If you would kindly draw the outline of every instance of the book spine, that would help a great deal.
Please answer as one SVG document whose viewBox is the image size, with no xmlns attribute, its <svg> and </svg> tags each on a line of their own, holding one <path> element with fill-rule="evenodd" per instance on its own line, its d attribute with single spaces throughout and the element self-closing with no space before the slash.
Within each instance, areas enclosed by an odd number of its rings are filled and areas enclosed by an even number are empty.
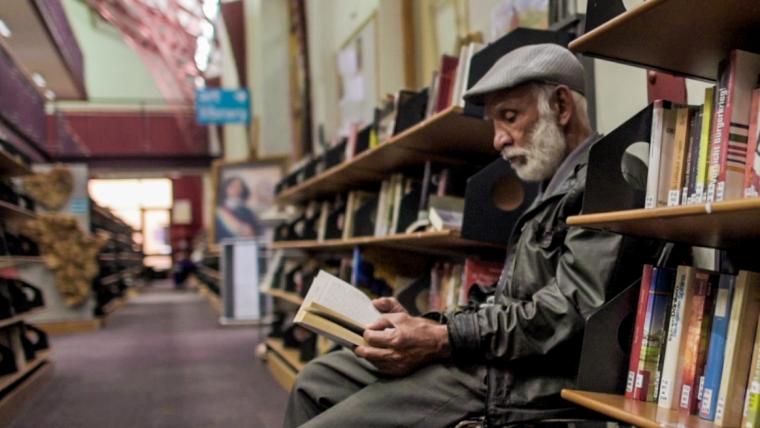
<svg viewBox="0 0 760 428">
<path fill-rule="evenodd" d="M 715 424 L 719 426 L 740 426 L 743 407 L 743 399 L 745 395 L 746 381 L 749 376 L 752 350 L 752 346 L 755 336 L 756 321 L 760 312 L 760 274 L 746 271 L 740 271 L 737 277 L 731 309 L 722 376 L 715 414 Z"/>
<path fill-rule="evenodd" d="M 688 139 L 688 133 L 690 118 L 690 109 L 686 106 L 676 109 L 676 124 L 672 159 L 670 160 L 671 164 L 670 186 L 667 196 L 667 206 L 675 206 L 679 205 L 682 188 L 686 154 L 687 152 L 686 148 Z"/>
<path fill-rule="evenodd" d="M 744 428 L 756 428 L 760 427 L 760 316 L 758 320 L 753 348 L 751 370 L 747 385 L 747 391 L 743 416 L 741 426 Z"/>
<path fill-rule="evenodd" d="M 642 342 L 642 348 L 637 379 L 637 385 L 639 389 L 638 400 L 656 402 L 658 395 L 660 370 L 666 335 L 668 317 L 672 295 L 673 278 L 672 269 L 658 268 L 654 277 L 655 279 L 651 290 L 648 308 L 649 316 L 648 330 L 645 324 L 644 338 Z M 640 374 L 642 381 L 640 388 L 638 382 Z"/>
<path fill-rule="evenodd" d="M 634 391 L 637 369 L 640 356 L 641 347 L 644 325 L 647 312 L 647 304 L 649 299 L 649 295 L 653 266 L 647 263 L 643 268 L 642 276 L 639 293 L 639 297 L 631 351 L 625 394 L 626 398 L 634 398 Z"/>
<path fill-rule="evenodd" d="M 703 111 L 703 117 L 699 145 L 699 151 L 697 177 L 695 187 L 695 203 L 699 203 L 704 202 L 707 184 L 710 153 L 710 145 L 714 107 L 715 87 L 713 86 L 705 89 L 705 97 Z"/>
<path fill-rule="evenodd" d="M 679 407 L 683 413 L 694 414 L 698 411 L 700 379 L 703 373 L 711 324 L 711 313 L 712 309 L 714 276 L 706 272 L 696 272 L 694 280 L 694 295 L 688 322 L 686 344 L 683 354 L 683 364 L 681 370 L 681 387 Z"/>
<path fill-rule="evenodd" d="M 663 123 L 664 121 L 664 113 L 666 102 L 661 100 L 656 100 L 653 107 L 649 157 L 647 177 L 647 181 L 645 203 L 645 208 L 653 208 L 656 206 L 657 192 L 657 184 L 659 173 L 659 165 L 660 159 Z"/>
<path fill-rule="evenodd" d="M 720 279 L 719 287 L 716 293 L 710 341 L 704 375 L 704 385 L 702 389 L 699 416 L 707 420 L 714 420 L 722 374 L 725 351 L 725 347 L 735 280 L 733 276 L 723 274 Z"/>
<path fill-rule="evenodd" d="M 695 268 L 687 266 L 679 266 L 677 271 L 669 320 L 667 339 L 665 348 L 658 400 L 658 407 L 670 409 L 678 407 L 677 392 L 681 392 L 681 371 L 683 364 L 683 354 L 686 343 L 686 336 L 684 332 L 686 327 L 686 317 L 690 312 L 693 301 Z"/>
<path fill-rule="evenodd" d="M 689 145 L 687 161 L 687 170 L 684 180 L 684 184 L 682 196 L 682 203 L 687 204 L 694 203 L 694 196 L 696 192 L 697 168 L 699 155 L 700 137 L 700 133 L 703 115 L 701 106 L 695 113 L 690 123 L 689 132 Z"/>
<path fill-rule="evenodd" d="M 665 111 L 664 115 L 663 130 L 660 155 L 656 205 L 658 207 L 667 206 L 671 174 L 673 169 L 673 162 L 675 150 L 675 140 L 677 116 L 677 110 L 674 105 L 673 108 Z"/>
<path fill-rule="evenodd" d="M 718 186 L 723 147 L 724 143 L 728 138 L 729 127 L 727 125 L 728 118 L 727 109 L 729 90 L 729 82 L 732 71 L 732 67 L 729 61 L 723 61 L 719 66 L 719 83 L 716 92 L 716 96 L 712 132 L 712 136 L 710 144 L 710 157 L 708 173 L 707 201 L 710 202 L 722 199 L 717 199 Z"/>
<path fill-rule="evenodd" d="M 750 115 L 750 124 L 748 136 L 747 159 L 745 170 L 744 183 L 744 197 L 757 197 L 760 189 L 760 157 L 758 154 L 759 125 L 760 117 L 760 88 L 756 88 L 752 94 L 752 99 Z"/>
</svg>

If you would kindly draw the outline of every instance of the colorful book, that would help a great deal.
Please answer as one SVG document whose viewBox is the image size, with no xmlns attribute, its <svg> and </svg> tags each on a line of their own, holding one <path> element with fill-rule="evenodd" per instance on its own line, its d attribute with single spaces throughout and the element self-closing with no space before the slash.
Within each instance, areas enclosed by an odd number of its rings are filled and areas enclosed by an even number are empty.
<svg viewBox="0 0 760 428">
<path fill-rule="evenodd" d="M 704 370 L 712 321 L 712 314 L 715 289 L 719 277 L 715 274 L 704 271 L 697 271 L 694 280 L 694 292 L 688 322 L 686 344 L 683 354 L 683 363 L 681 371 L 681 389 L 679 403 L 679 409 L 683 412 L 690 414 L 696 414 L 698 410 L 700 385 Z"/>
<path fill-rule="evenodd" d="M 732 50 L 728 59 L 719 65 L 719 81 L 710 160 L 708 201 L 720 201 L 742 198 L 747 152 L 747 144 L 752 91 L 757 82 L 757 78 L 760 73 L 760 55 L 740 50 Z"/>
<path fill-rule="evenodd" d="M 703 203 L 706 198 L 706 193 L 709 162 L 711 136 L 713 115 L 714 110 L 715 86 L 706 88 L 705 92 L 704 105 L 702 110 L 703 116 L 699 144 L 699 154 L 697 168 L 697 174 L 695 186 L 695 190 L 694 203 Z"/>
<path fill-rule="evenodd" d="M 484 287 L 490 286 L 496 283 L 501 275 L 502 267 L 502 263 L 482 260 L 475 257 L 467 257 L 464 264 L 463 281 L 459 296 L 459 305 L 467 305 L 469 301 L 470 290 L 476 285 Z"/>
<path fill-rule="evenodd" d="M 684 361 L 683 357 L 687 343 L 687 320 L 692 311 L 691 307 L 694 302 L 696 268 L 689 266 L 678 266 L 671 307 L 667 338 L 663 360 L 658 397 L 658 406 L 662 408 L 673 409 L 677 408 L 679 403 L 678 394 L 682 388 L 682 380 L 681 373 Z"/>
<path fill-rule="evenodd" d="M 436 113 L 444 110 L 451 105 L 451 104 L 459 58 L 454 56 L 447 55 L 443 55 L 441 61 L 439 80 L 438 95 L 436 99 L 435 111 Z"/>
<path fill-rule="evenodd" d="M 760 427 L 760 316 L 758 318 L 753 348 L 752 361 L 750 368 L 750 373 L 747 384 L 747 392 L 745 402 L 744 412 L 741 425 L 742 428 L 755 428 Z"/>
<path fill-rule="evenodd" d="M 644 323 L 646 317 L 650 286 L 652 275 L 653 266 L 649 264 L 645 264 L 643 268 L 642 277 L 639 292 L 639 298 L 633 336 L 625 394 L 626 398 L 634 398 L 635 383 L 643 336 Z"/>
<path fill-rule="evenodd" d="M 653 281 L 651 282 L 649 299 L 647 305 L 647 313 L 644 328 L 635 388 L 633 397 L 639 400 L 652 402 L 657 400 L 661 362 L 667 333 L 667 324 L 672 296 L 674 273 L 672 269 L 661 267 L 656 267 L 653 272 Z"/>
<path fill-rule="evenodd" d="M 676 109 L 676 124 L 672 150 L 672 155 L 666 158 L 666 165 L 670 168 L 661 172 L 666 175 L 669 173 L 668 181 L 660 184 L 662 191 L 667 193 L 665 197 L 667 202 L 667 206 L 675 206 L 679 205 L 683 186 L 683 181 L 687 152 L 687 145 L 689 134 L 689 125 L 692 112 L 691 108 L 687 106 L 681 106 Z M 665 151 L 669 149 L 664 147 Z"/>
<path fill-rule="evenodd" d="M 689 131 L 688 150 L 685 174 L 684 175 L 684 183 L 681 198 L 681 204 L 687 204 L 694 203 L 694 196 L 696 192 L 696 184 L 698 164 L 700 144 L 701 130 L 703 115 L 703 108 L 699 106 L 690 120 Z"/>
<path fill-rule="evenodd" d="M 736 279 L 735 288 L 726 340 L 726 347 L 720 387 L 718 396 L 714 422 L 718 426 L 738 426 L 741 422 L 747 379 L 749 375 L 758 314 L 760 314 L 760 273 L 745 271 L 740 271 Z"/>
<path fill-rule="evenodd" d="M 722 374 L 726 343 L 726 337 L 728 329 L 736 277 L 726 274 L 721 274 L 718 288 L 716 292 L 712 321 L 712 328 L 706 363 L 704 371 L 704 378 L 700 401 L 699 417 L 708 420 L 714 420 Z"/>
<path fill-rule="evenodd" d="M 745 171 L 744 184 L 744 197 L 757 197 L 760 190 L 760 156 L 758 153 L 760 134 L 760 88 L 756 88 L 752 94 L 752 102 L 750 116 L 750 125 L 748 135 L 747 159 Z"/>
</svg>

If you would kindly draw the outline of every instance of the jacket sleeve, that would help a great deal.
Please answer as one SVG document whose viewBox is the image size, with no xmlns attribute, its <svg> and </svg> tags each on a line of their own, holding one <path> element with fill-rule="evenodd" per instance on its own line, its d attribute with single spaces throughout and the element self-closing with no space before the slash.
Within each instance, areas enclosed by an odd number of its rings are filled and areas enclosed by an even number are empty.
<svg viewBox="0 0 760 428">
<path fill-rule="evenodd" d="M 585 318 L 606 301 L 605 292 L 617 260 L 622 239 L 620 235 L 580 228 L 571 227 L 567 231 L 556 273 L 548 283 L 540 284 L 530 300 L 520 300 L 503 298 L 492 305 L 482 306 L 475 311 L 454 313 L 449 315 L 447 323 L 452 354 L 455 359 L 470 360 L 477 355 L 477 359 L 507 361 L 530 356 L 545 354 L 583 330 Z"/>
</svg>

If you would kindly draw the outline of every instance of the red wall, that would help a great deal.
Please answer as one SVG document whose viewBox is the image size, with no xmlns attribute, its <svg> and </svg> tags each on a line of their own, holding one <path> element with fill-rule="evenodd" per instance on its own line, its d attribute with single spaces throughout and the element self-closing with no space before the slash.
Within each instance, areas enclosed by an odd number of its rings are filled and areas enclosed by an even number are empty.
<svg viewBox="0 0 760 428">
<path fill-rule="evenodd" d="M 172 179 L 173 187 L 173 201 L 182 200 L 190 200 L 192 211 L 192 223 L 188 225 L 179 225 L 171 224 L 170 231 L 171 243 L 173 251 L 181 250 L 180 241 L 186 241 L 189 246 L 192 246 L 192 240 L 198 232 L 203 226 L 203 188 L 202 177 L 199 175 L 190 175 Z"/>
</svg>

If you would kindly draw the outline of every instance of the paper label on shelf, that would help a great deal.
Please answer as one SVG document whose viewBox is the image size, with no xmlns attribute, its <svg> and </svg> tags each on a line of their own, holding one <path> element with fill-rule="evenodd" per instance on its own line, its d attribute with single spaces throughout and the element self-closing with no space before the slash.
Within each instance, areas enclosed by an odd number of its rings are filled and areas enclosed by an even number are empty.
<svg viewBox="0 0 760 428">
<path fill-rule="evenodd" d="M 700 376 L 699 382 L 697 399 L 700 400 L 704 399 L 703 398 L 704 388 L 704 376 Z"/>
<path fill-rule="evenodd" d="M 715 417 L 715 421 L 721 420 L 723 419 L 723 415 L 725 406 L 725 401 L 724 397 L 720 396 L 718 400 L 716 408 Z"/>
<path fill-rule="evenodd" d="M 679 200 L 680 192 L 677 190 L 670 190 L 668 195 L 668 199 L 667 206 L 676 206 L 679 204 Z"/>
<path fill-rule="evenodd" d="M 628 374 L 626 387 L 626 391 L 633 391 L 635 385 L 634 384 L 634 380 L 635 382 L 636 375 L 634 371 L 629 371 Z"/>
<path fill-rule="evenodd" d="M 687 408 L 689 403 L 689 399 L 691 390 L 691 386 L 689 385 L 683 385 L 680 404 L 680 407 L 685 408 Z"/>
<path fill-rule="evenodd" d="M 637 373 L 636 378 L 636 388 L 642 388 L 643 386 L 643 374 L 641 373 Z"/>
</svg>

